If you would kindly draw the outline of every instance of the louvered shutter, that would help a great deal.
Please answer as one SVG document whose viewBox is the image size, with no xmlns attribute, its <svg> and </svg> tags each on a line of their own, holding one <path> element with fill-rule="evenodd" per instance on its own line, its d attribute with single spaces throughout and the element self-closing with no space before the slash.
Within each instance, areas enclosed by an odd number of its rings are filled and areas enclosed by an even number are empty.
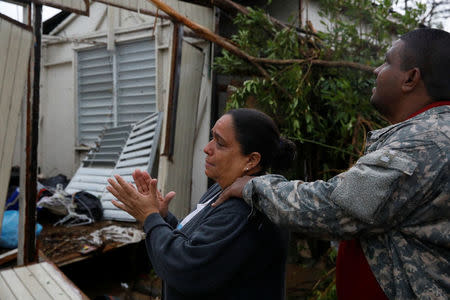
<svg viewBox="0 0 450 300">
<path fill-rule="evenodd" d="M 155 51 L 154 40 L 146 40 L 142 41 L 118 45 L 117 50 L 118 90 L 117 94 L 118 100 L 118 125 L 123 125 L 133 123 L 143 119 L 152 113 L 156 111 L 156 102 L 155 79 L 156 72 L 155 65 Z"/>
<path fill-rule="evenodd" d="M 113 72 L 112 57 L 106 50 L 106 48 L 99 48 L 90 50 L 78 52 L 78 144 L 92 145 L 98 138 L 103 129 L 112 127 L 114 123 L 113 111 Z"/>
<path fill-rule="evenodd" d="M 131 124 L 141 120 L 156 111 L 156 95 L 155 84 L 156 80 L 155 57 L 155 47 L 154 40 L 149 39 L 116 45 L 116 52 L 108 52 L 104 47 L 78 52 L 78 144 L 93 145 L 102 131 L 106 128 Z"/>
</svg>

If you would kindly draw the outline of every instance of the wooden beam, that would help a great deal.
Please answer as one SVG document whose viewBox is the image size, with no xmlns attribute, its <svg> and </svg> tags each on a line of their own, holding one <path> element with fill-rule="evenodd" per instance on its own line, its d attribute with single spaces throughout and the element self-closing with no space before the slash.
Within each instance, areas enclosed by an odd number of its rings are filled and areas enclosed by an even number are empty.
<svg viewBox="0 0 450 300">
<path fill-rule="evenodd" d="M 33 101 L 31 107 L 31 123 L 28 130 L 30 138 L 27 141 L 27 164 L 26 189 L 25 228 L 25 233 L 23 254 L 24 264 L 29 264 L 37 261 L 36 238 L 35 230 L 36 226 L 36 199 L 37 191 L 36 187 L 37 177 L 37 156 L 38 140 L 39 118 L 40 94 L 41 41 L 42 17 L 42 4 L 34 4 L 34 33 L 35 37 L 34 50 L 33 90 Z"/>
</svg>

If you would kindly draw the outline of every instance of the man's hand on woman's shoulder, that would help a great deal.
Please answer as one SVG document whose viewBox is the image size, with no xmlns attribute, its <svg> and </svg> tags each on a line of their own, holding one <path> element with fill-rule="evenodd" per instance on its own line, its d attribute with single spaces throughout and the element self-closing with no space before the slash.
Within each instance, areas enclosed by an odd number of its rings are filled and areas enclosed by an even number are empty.
<svg viewBox="0 0 450 300">
<path fill-rule="evenodd" d="M 218 198 L 212 205 L 214 207 L 218 206 L 224 202 L 228 199 L 232 197 L 242 198 L 242 194 L 244 186 L 254 177 L 251 176 L 244 176 L 236 179 L 231 185 L 224 189 L 224 190 Z"/>
</svg>

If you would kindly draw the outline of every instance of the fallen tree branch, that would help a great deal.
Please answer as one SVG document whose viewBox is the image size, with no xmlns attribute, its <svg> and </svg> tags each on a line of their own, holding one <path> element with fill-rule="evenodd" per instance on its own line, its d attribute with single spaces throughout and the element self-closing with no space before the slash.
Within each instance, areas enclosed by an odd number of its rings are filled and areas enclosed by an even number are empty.
<svg viewBox="0 0 450 300">
<path fill-rule="evenodd" d="M 247 60 L 259 70 L 263 76 L 269 80 L 282 91 L 285 95 L 291 99 L 293 99 L 292 95 L 269 75 L 267 71 L 258 64 L 254 59 L 254 57 L 249 55 L 230 42 L 230 41 L 214 33 L 208 29 L 190 20 L 184 16 L 180 14 L 174 10 L 169 6 L 163 2 L 159 0 L 146 0 L 151 2 L 164 12 L 171 17 L 176 21 L 181 23 L 188 27 L 195 32 L 200 36 L 205 39 L 217 44 L 222 47 L 236 55 Z"/>
<path fill-rule="evenodd" d="M 354 62 L 344 61 L 329 61 L 317 59 L 292 59 L 282 60 L 262 58 L 258 58 L 250 55 L 243 51 L 230 41 L 214 33 L 208 29 L 194 22 L 177 12 L 172 8 L 160 0 L 147 0 L 163 11 L 173 19 L 173 21 L 181 23 L 191 29 L 201 37 L 220 46 L 233 54 L 246 60 L 256 67 L 263 76 L 269 80 L 289 98 L 293 100 L 293 96 L 274 79 L 269 74 L 260 64 L 277 64 L 281 65 L 286 64 L 298 64 L 309 63 L 313 65 L 318 65 L 328 67 L 347 68 L 351 68 L 368 72 L 373 72 L 374 68 L 370 66 L 365 65 Z M 233 2 L 228 0 L 211 0 L 214 1 L 226 1 Z"/>
<path fill-rule="evenodd" d="M 286 59 L 280 60 L 276 59 L 258 58 L 253 57 L 254 61 L 260 63 L 278 65 L 295 64 L 299 64 L 308 63 L 314 65 L 324 66 L 326 67 L 349 68 L 356 69 L 367 72 L 373 72 L 376 68 L 370 66 L 354 62 L 344 61 L 331 61 L 316 59 Z"/>
<path fill-rule="evenodd" d="M 225 11 L 232 12 L 236 12 L 236 11 L 245 15 L 249 15 L 249 11 L 246 7 L 235 2 L 230 0 L 180 0 L 182 1 L 199 5 L 210 7 L 215 6 Z M 280 28 L 295 28 L 299 32 L 306 34 L 312 35 L 317 37 L 317 34 L 313 32 L 299 28 L 286 24 L 279 20 L 267 14 L 267 18 L 273 23 Z"/>
</svg>

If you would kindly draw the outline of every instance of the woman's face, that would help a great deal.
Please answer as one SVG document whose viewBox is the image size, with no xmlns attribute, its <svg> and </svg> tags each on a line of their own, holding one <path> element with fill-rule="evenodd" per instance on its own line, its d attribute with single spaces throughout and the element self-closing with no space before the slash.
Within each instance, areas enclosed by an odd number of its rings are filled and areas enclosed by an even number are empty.
<svg viewBox="0 0 450 300">
<path fill-rule="evenodd" d="M 220 118 L 212 129 L 212 140 L 208 143 L 204 149 L 204 151 L 207 155 L 205 162 L 205 174 L 210 178 L 214 180 L 224 189 L 233 183 L 235 179 L 244 175 L 246 167 L 249 167 L 250 155 L 243 155 L 241 151 L 241 147 L 236 138 L 233 126 L 232 116 L 227 114 Z"/>
</svg>

